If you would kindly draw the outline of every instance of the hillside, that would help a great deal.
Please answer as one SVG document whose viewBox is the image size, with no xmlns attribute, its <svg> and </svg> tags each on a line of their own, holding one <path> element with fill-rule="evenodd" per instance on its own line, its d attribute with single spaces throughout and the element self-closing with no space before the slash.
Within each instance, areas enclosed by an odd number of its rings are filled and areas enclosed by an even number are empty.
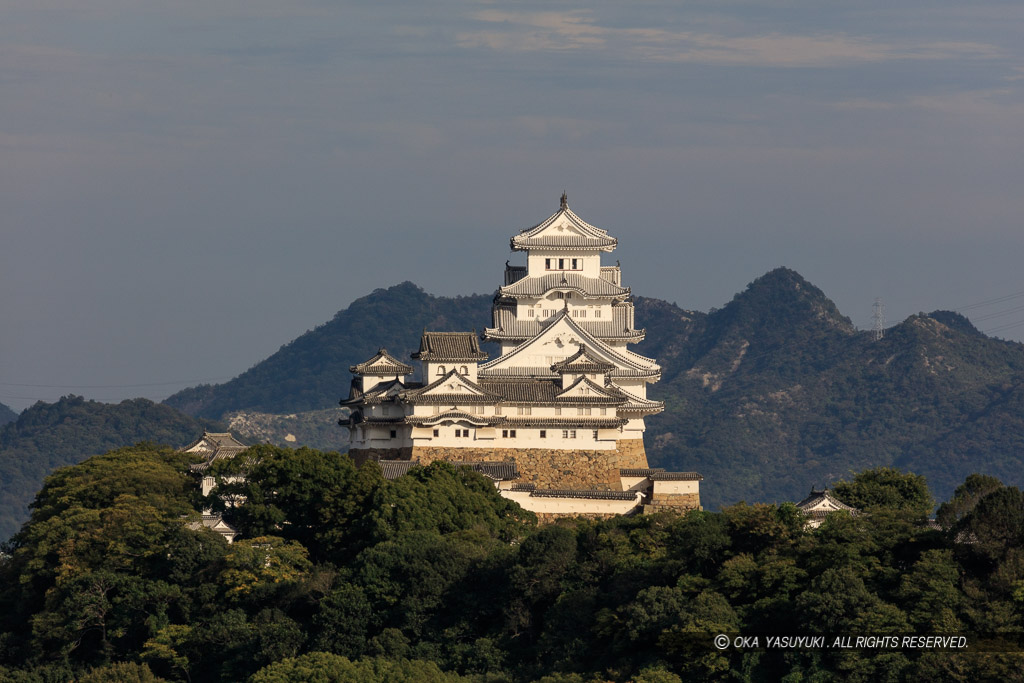
<svg viewBox="0 0 1024 683">
<path fill-rule="evenodd" d="M 1016 483 L 1024 483 L 1020 404 L 1024 374 L 1024 346 L 985 337 L 961 316 L 946 311 L 912 317 L 890 329 L 878 343 L 867 332 L 857 332 L 820 291 L 791 271 L 780 269 L 758 279 L 723 308 L 705 316 L 684 313 L 691 320 L 677 323 L 676 339 L 666 342 L 651 331 L 642 353 L 656 357 L 666 369 L 662 383 L 652 386 L 650 394 L 666 401 L 666 413 L 650 420 L 647 439 L 651 465 L 696 469 L 706 476 L 702 492 L 705 504 L 712 507 L 742 499 L 750 501 L 799 500 L 812 485 L 820 486 L 861 469 L 888 464 L 926 475 L 937 499 L 945 499 L 968 474 L 979 471 Z M 638 320 L 650 310 L 664 305 L 638 301 Z"/>
<path fill-rule="evenodd" d="M 2 403 L 0 403 L 0 425 L 4 425 L 17 419 L 18 414 L 10 408 Z"/>
<path fill-rule="evenodd" d="M 358 299 L 328 322 L 300 336 L 266 359 L 227 383 L 189 388 L 172 395 L 164 403 L 192 415 L 218 420 L 227 412 L 244 411 L 272 413 L 295 413 L 336 407 L 340 396 L 347 393 L 351 377 L 348 366 L 367 360 L 383 345 L 400 358 L 405 358 L 418 348 L 420 332 L 425 328 L 433 330 L 461 330 L 480 329 L 489 322 L 490 294 L 450 298 L 432 296 L 408 281 Z"/>
<path fill-rule="evenodd" d="M 636 322 L 647 329 L 647 339 L 635 348 L 663 366 L 663 380 L 651 387 L 650 396 L 666 401 L 667 411 L 648 420 L 647 449 L 652 466 L 699 471 L 705 476 L 701 497 L 710 509 L 739 500 L 764 501 L 800 500 L 808 490 L 869 467 L 889 464 L 925 474 L 937 499 L 948 498 L 954 486 L 975 470 L 999 477 L 1010 484 L 1023 484 L 1024 346 L 985 337 L 960 315 L 941 311 L 912 317 L 889 329 L 880 342 L 857 330 L 822 291 L 790 269 L 779 268 L 757 279 L 720 309 L 705 313 L 686 310 L 662 300 L 636 296 Z M 490 296 L 434 297 L 408 282 L 362 297 L 323 326 L 306 333 L 228 384 L 187 389 L 166 402 L 191 414 L 219 418 L 228 412 L 294 413 L 335 407 L 350 383 L 349 365 L 367 359 L 381 344 L 402 359 L 415 349 L 421 329 L 480 330 L 489 320 Z"/>
<path fill-rule="evenodd" d="M 92 455 L 144 441 L 180 446 L 196 438 L 204 429 L 215 424 L 189 417 L 169 407 L 144 399 L 134 399 L 112 404 L 89 401 L 77 396 L 67 396 L 52 404 L 39 402 L 25 410 L 16 420 L 0 428 L 0 540 L 9 538 L 28 517 L 28 505 L 41 486 L 45 477 L 57 468 L 78 463 Z"/>
</svg>

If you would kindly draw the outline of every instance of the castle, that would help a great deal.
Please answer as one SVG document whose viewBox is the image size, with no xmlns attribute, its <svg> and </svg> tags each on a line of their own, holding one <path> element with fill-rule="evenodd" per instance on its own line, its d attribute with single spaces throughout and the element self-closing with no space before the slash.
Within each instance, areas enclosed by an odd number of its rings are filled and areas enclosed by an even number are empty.
<svg viewBox="0 0 1024 683">
<path fill-rule="evenodd" d="M 475 332 L 424 332 L 414 359 L 420 361 L 422 382 L 408 381 L 415 369 L 383 349 L 366 361 L 350 368 L 354 376 L 348 397 L 340 402 L 351 411 L 341 423 L 349 429 L 350 455 L 359 463 L 372 459 L 379 461 L 385 476 L 398 476 L 412 465 L 442 460 L 469 466 L 494 479 L 501 493 L 542 516 L 580 515 L 603 516 L 650 511 L 664 507 L 698 508 L 700 474 L 649 469 L 643 439 L 646 417 L 664 411 L 664 403 L 647 398 L 647 385 L 660 380 L 660 365 L 626 347 L 643 339 L 646 331 L 634 328 L 634 310 L 629 288 L 622 286 L 620 265 L 601 265 L 602 254 L 614 251 L 618 240 L 573 213 L 563 192 L 559 210 L 544 221 L 511 237 L 511 250 L 526 253 L 526 265 L 506 265 L 503 285 L 497 291 L 492 309 L 493 324 L 482 333 L 483 340 L 500 344 L 500 355 L 489 361 Z"/>
</svg>

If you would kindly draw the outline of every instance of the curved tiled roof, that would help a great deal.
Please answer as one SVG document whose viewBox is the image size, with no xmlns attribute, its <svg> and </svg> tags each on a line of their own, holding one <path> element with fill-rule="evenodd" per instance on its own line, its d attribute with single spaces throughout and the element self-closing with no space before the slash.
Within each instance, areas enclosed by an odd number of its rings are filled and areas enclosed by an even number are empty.
<svg viewBox="0 0 1024 683">
<path fill-rule="evenodd" d="M 196 472 L 204 471 L 212 465 L 217 460 L 232 458 L 249 447 L 229 433 L 204 432 L 203 435 L 183 448 L 179 452 L 200 456 L 204 458 L 202 462 L 190 464 L 190 470 Z"/>
<path fill-rule="evenodd" d="M 602 278 L 586 277 L 580 273 L 559 271 L 535 277 L 525 277 L 509 285 L 504 286 L 499 289 L 499 295 L 514 298 L 535 298 L 543 296 L 552 291 L 559 290 L 570 290 L 578 293 L 585 298 L 603 298 L 628 296 L 630 292 L 629 288 L 622 287 Z"/>
<path fill-rule="evenodd" d="M 530 497 L 549 497 L 605 500 L 636 500 L 643 496 L 643 492 L 633 491 L 614 491 L 592 490 L 542 490 L 539 489 L 531 491 Z"/>
<path fill-rule="evenodd" d="M 424 331 L 421 338 L 419 351 L 412 354 L 412 358 L 423 361 L 474 362 L 487 359 L 488 355 L 480 349 L 479 342 L 476 334 L 472 332 L 430 332 Z"/>
<path fill-rule="evenodd" d="M 827 505 L 834 509 L 843 510 L 851 512 L 857 512 L 857 509 L 843 503 L 834 497 L 827 488 L 819 491 L 812 488 L 810 494 L 795 505 L 805 512 L 810 511 L 820 505 Z"/>
<path fill-rule="evenodd" d="M 500 417 L 487 417 L 480 415 L 475 415 L 456 410 L 450 410 L 437 415 L 423 416 L 409 416 L 405 418 L 405 422 L 411 425 L 418 426 L 432 426 L 446 422 L 466 422 L 478 426 L 491 426 L 501 424 L 505 421 Z"/>
<path fill-rule="evenodd" d="M 498 304 L 492 310 L 492 327 L 484 329 L 484 337 L 489 340 L 523 340 L 532 338 L 538 334 L 548 325 L 555 320 L 555 316 L 544 318 L 517 318 L 514 305 L 504 305 Z M 633 305 L 629 302 L 618 302 L 612 306 L 612 319 L 575 319 L 580 326 L 596 338 L 603 340 L 622 340 L 641 341 L 645 335 L 645 329 L 633 329 Z"/>
<path fill-rule="evenodd" d="M 533 248 L 596 249 L 607 251 L 613 250 L 617 244 L 617 240 L 609 236 L 607 232 L 584 221 L 569 208 L 563 194 L 560 209 L 546 220 L 513 236 L 510 241 L 510 245 L 513 250 L 525 250 Z M 543 233 L 557 221 L 570 227 L 570 233 L 565 235 L 544 235 Z"/>
<path fill-rule="evenodd" d="M 627 477 L 646 477 L 653 473 L 660 472 L 664 472 L 664 468 L 620 468 L 619 470 L 620 476 Z"/>
<path fill-rule="evenodd" d="M 653 481 L 700 481 L 704 479 L 699 473 L 693 472 L 660 472 L 654 471 L 647 476 Z"/>
<path fill-rule="evenodd" d="M 563 429 L 615 429 L 628 423 L 628 419 L 611 416 L 604 417 L 570 416 L 555 417 L 533 416 L 512 416 L 505 418 L 503 425 L 512 428 L 521 428 L 525 427 Z"/>
<path fill-rule="evenodd" d="M 389 354 L 385 348 L 381 347 L 376 355 L 370 359 L 362 363 L 350 366 L 350 371 L 354 374 L 384 376 L 396 375 L 401 376 L 412 374 L 415 368 L 402 362 Z"/>
</svg>

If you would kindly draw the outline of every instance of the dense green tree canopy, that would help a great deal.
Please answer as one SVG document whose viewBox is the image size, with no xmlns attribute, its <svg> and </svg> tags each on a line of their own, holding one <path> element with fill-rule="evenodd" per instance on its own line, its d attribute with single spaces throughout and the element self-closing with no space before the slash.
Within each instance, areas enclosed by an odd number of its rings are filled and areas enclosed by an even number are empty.
<svg viewBox="0 0 1024 683">
<path fill-rule="evenodd" d="M 638 681 L 676 683 L 681 680 L 1010 680 L 1019 674 L 1019 655 L 981 655 L 897 648 L 753 650 L 713 647 L 714 634 L 1010 634 L 1024 632 L 1024 500 L 1019 490 L 977 476 L 966 481 L 951 504 L 957 512 L 948 531 L 925 524 L 920 479 L 897 471 L 868 471 L 852 476 L 848 492 L 865 513 L 831 515 L 813 531 L 793 505 L 732 505 L 722 510 L 585 520 L 538 527 L 530 516 L 498 495 L 492 482 L 470 470 L 438 463 L 391 482 L 371 463 L 359 468 L 341 454 L 260 446 L 215 469 L 224 494 L 247 498 L 226 511 L 243 532 L 233 544 L 195 523 L 202 504 L 186 458 L 167 449 L 141 445 L 95 457 L 51 475 L 37 497 L 32 518 L 0 558 L 0 679 L 55 682 L 76 680 L 204 681 Z M 241 471 L 250 479 L 232 488 L 228 477 Z"/>
</svg>

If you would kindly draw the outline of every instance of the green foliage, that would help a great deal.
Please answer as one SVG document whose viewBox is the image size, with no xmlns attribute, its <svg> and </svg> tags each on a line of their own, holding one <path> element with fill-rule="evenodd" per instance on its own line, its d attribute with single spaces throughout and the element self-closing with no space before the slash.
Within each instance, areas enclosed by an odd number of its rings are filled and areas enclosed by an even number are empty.
<svg viewBox="0 0 1024 683">
<path fill-rule="evenodd" d="M 28 505 L 46 476 L 58 468 L 77 463 L 90 456 L 144 441 L 180 446 L 192 440 L 213 423 L 192 418 L 169 407 L 143 399 L 127 400 L 115 405 L 85 400 L 81 397 L 67 396 L 53 404 L 37 403 L 23 412 L 17 420 L 0 427 L 0 539 L 9 538 L 28 517 Z"/>
<path fill-rule="evenodd" d="M 880 467 L 857 473 L 850 482 L 840 481 L 835 483 L 832 490 L 839 500 L 859 510 L 868 511 L 878 508 L 903 511 L 926 517 L 934 507 L 924 476 L 908 473 L 904 473 L 892 468 Z"/>
<path fill-rule="evenodd" d="M 353 662 L 344 657 L 322 652 L 315 652 L 293 659 L 285 659 L 262 669 L 249 679 L 250 683 L 293 683 L 298 680 L 313 683 L 456 683 L 465 679 L 455 674 L 443 672 L 432 662 L 400 659 L 396 660 L 377 658 L 365 659 Z"/>
<path fill-rule="evenodd" d="M 37 497 L 32 518 L 9 546 L 10 556 L 0 560 L 0 679 L 18 681 L 122 680 L 133 681 L 593 681 L 672 683 L 681 680 L 1014 680 L 1018 660 L 1007 656 L 975 657 L 910 649 L 751 651 L 711 646 L 714 634 L 938 634 L 1022 632 L 1024 625 L 1024 498 L 1018 489 L 971 476 L 948 505 L 959 515 L 950 533 L 933 530 L 921 519 L 922 482 L 897 472 L 870 470 L 853 476 L 848 491 L 867 511 L 859 516 L 833 515 L 811 532 L 793 505 L 734 505 L 719 512 L 696 511 L 595 521 L 575 520 L 539 528 L 495 492 L 493 484 L 471 471 L 438 463 L 392 483 L 383 479 L 373 463 L 357 469 L 345 456 L 302 449 L 256 447 L 235 461 L 253 475 L 241 490 L 252 496 L 233 511 L 248 527 L 230 547 L 218 534 L 186 524 L 197 501 L 185 459 L 167 449 L 140 446 L 100 455 L 51 475 Z M 233 468 L 218 464 L 221 477 Z"/>
<path fill-rule="evenodd" d="M 972 511 L 979 500 L 986 495 L 1002 487 L 1003 483 L 994 477 L 978 474 L 971 474 L 955 491 L 952 499 L 940 505 L 936 515 L 937 522 L 945 529 L 951 529 L 967 514 Z"/>
</svg>

